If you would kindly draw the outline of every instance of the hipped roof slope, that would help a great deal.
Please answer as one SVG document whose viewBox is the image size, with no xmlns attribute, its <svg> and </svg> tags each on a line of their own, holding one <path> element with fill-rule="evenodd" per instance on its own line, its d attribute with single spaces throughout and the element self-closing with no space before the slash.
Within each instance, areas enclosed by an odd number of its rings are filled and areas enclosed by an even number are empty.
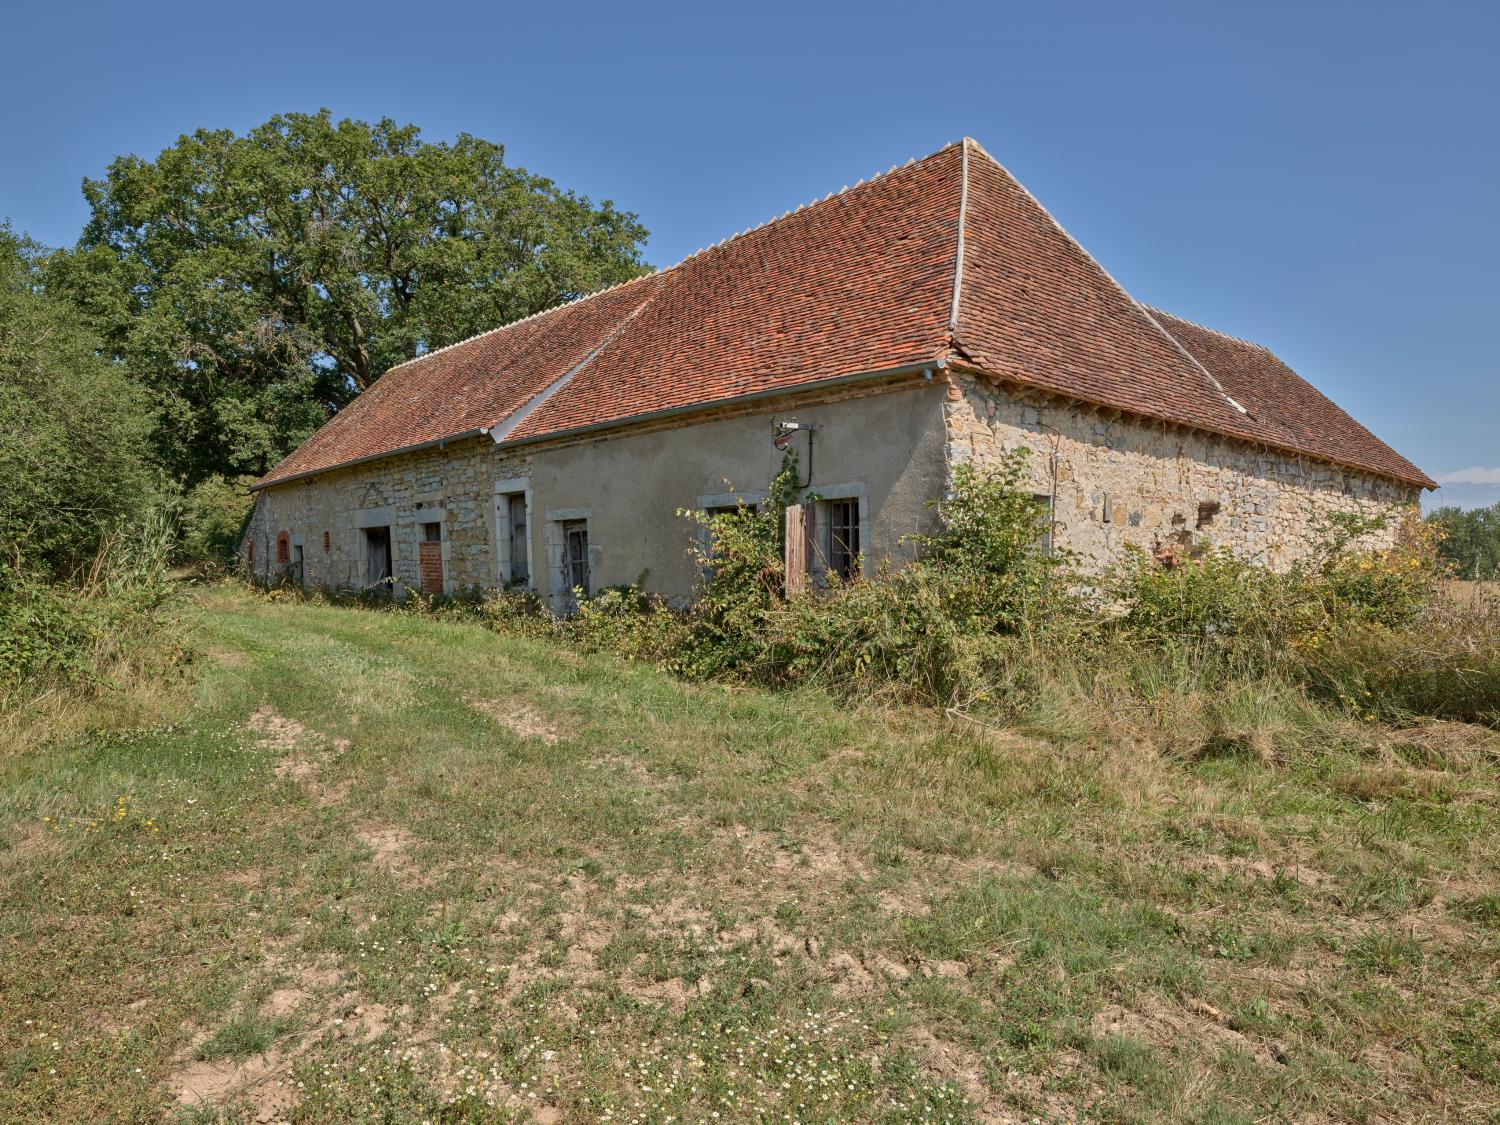
<svg viewBox="0 0 1500 1125">
<path fill-rule="evenodd" d="M 1167 423 L 1184 425 L 1430 488 L 1433 482 L 1264 349 L 1145 308 L 1131 298 L 992 157 L 967 139 L 702 251 L 670 269 L 603 291 L 394 367 L 261 481 L 262 486 L 441 441 L 487 431 L 503 442 L 524 442 L 854 376 L 956 362 L 1010 382 Z"/>
</svg>

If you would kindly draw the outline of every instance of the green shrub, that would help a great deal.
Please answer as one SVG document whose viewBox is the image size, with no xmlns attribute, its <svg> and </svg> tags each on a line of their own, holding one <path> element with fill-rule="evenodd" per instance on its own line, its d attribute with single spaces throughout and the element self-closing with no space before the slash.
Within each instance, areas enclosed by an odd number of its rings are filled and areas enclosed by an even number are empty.
<svg viewBox="0 0 1500 1125">
<path fill-rule="evenodd" d="M 143 394 L 97 354 L 97 342 L 71 307 L 43 292 L 40 283 L 40 248 L 0 224 L 0 482 L 0 554 L 14 571 L 47 579 L 65 579 L 91 562 L 114 526 L 140 518 L 160 498 L 157 477 L 142 454 L 152 424 Z"/>
<path fill-rule="evenodd" d="M 171 588 L 165 567 L 174 532 L 169 516 L 158 508 L 137 524 L 119 528 L 103 541 L 91 565 L 72 582 L 49 582 L 0 563 L 0 711 L 14 711 L 41 694 L 66 689 L 76 696 L 137 674 L 157 675 L 177 664 L 185 651 L 168 628 Z"/>
<path fill-rule="evenodd" d="M 798 470 L 796 458 L 788 454 L 772 483 L 766 502 L 758 508 L 742 503 L 734 511 L 714 514 L 680 512 L 700 522 L 704 534 L 693 542 L 689 552 L 702 578 L 699 593 L 689 614 L 690 626 L 683 648 L 671 665 L 674 671 L 700 678 L 743 673 L 762 664 L 766 618 L 781 605 L 785 594 L 784 533 L 785 512 L 795 495 Z"/>
<path fill-rule="evenodd" d="M 628 659 L 657 666 L 668 666 L 679 656 L 688 636 L 687 622 L 658 599 L 643 594 L 638 590 L 613 588 L 579 601 L 578 612 L 563 625 L 567 637 L 585 651 L 614 653 Z"/>
<path fill-rule="evenodd" d="M 1132 550 L 1125 561 L 1106 577 L 1106 588 L 1124 610 L 1117 620 L 1117 628 L 1153 642 L 1168 643 L 1185 640 L 1253 640 L 1274 647 L 1327 626 L 1327 608 L 1316 584 L 1301 570 L 1282 576 L 1224 550 L 1212 550 L 1169 567 L 1161 565 L 1143 551 Z"/>
<path fill-rule="evenodd" d="M 248 488 L 256 478 L 248 476 L 229 478 L 212 474 L 187 492 L 182 504 L 180 555 L 187 561 L 228 565 L 235 558 L 239 542 L 254 506 L 254 499 Z"/>
<path fill-rule="evenodd" d="M 1382 550 L 1353 550 L 1363 536 L 1388 528 L 1388 518 L 1346 513 L 1335 514 L 1326 520 L 1323 540 L 1316 553 L 1316 579 L 1330 613 L 1342 619 L 1352 618 L 1394 628 L 1412 623 L 1435 604 L 1447 565 L 1440 552 L 1443 534 L 1441 527 L 1422 521 L 1414 508 L 1406 513 L 1397 528 L 1394 547 Z"/>
<path fill-rule="evenodd" d="M 1418 715 L 1500 727 L 1500 622 L 1492 616 L 1447 607 L 1431 611 L 1413 623 L 1395 628 L 1367 622 L 1348 623 L 1298 650 L 1300 677 L 1316 695 L 1343 705 L 1347 710 L 1364 718 L 1396 720 Z"/>
<path fill-rule="evenodd" d="M 1066 552 L 1040 548 L 1047 531 L 1046 507 L 1021 486 L 1029 450 L 1023 448 L 1010 453 L 985 471 L 963 462 L 954 468 L 950 494 L 939 506 L 943 527 L 938 535 L 914 537 L 923 554 L 916 567 L 941 580 L 943 614 L 973 633 L 1015 631 L 1036 620 L 1042 610 L 1054 611 L 1059 589 L 1058 574 L 1073 561 Z"/>
</svg>

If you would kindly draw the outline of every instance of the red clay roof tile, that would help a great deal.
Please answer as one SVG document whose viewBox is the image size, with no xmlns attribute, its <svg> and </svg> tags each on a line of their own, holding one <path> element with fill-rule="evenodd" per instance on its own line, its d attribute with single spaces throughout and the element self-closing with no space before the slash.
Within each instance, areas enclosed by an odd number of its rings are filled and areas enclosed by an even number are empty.
<svg viewBox="0 0 1500 1125">
<path fill-rule="evenodd" d="M 1425 486 L 1433 482 L 1264 350 L 1140 307 L 979 145 L 965 141 L 701 252 L 671 269 L 602 292 L 395 367 L 260 482 L 265 485 L 495 426 L 503 441 L 522 441 L 848 376 L 962 357 L 993 376 L 1162 421 L 1187 425 Z"/>
</svg>

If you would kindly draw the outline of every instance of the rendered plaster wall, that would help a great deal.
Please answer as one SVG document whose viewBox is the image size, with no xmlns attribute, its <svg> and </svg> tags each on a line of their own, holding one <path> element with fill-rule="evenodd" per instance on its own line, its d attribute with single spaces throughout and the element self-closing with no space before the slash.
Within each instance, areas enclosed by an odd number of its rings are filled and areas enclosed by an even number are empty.
<svg viewBox="0 0 1500 1125">
<path fill-rule="evenodd" d="M 1099 567 L 1122 558 L 1128 544 L 1150 551 L 1222 546 L 1280 570 L 1312 549 L 1320 519 L 1333 512 L 1395 513 L 1418 500 L 1415 487 L 1177 427 L 1157 426 L 1001 386 L 966 372 L 951 375 L 944 410 L 949 463 L 994 464 L 1005 451 L 1027 448 L 1026 480 L 1034 494 L 1051 496 L 1055 484 L 1054 542 L 1077 553 L 1085 565 Z M 1371 536 L 1370 546 L 1389 545 L 1397 520 L 1391 519 L 1387 530 Z M 1218 504 L 1218 511 L 1203 521 L 1199 505 Z"/>
<path fill-rule="evenodd" d="M 367 582 L 363 526 L 391 527 L 393 571 L 399 583 L 416 588 L 422 523 L 442 520 L 447 590 L 502 587 L 510 575 L 505 516 L 496 489 L 527 495 L 530 587 L 556 601 L 566 590 L 561 573 L 561 527 L 564 521 L 587 520 L 592 589 L 634 583 L 678 601 L 690 597 L 699 577 L 687 550 L 700 527 L 678 511 L 761 499 L 783 455 L 771 444 L 775 424 L 792 419 L 816 429 L 799 431 L 790 441 L 809 491 L 826 497 L 859 499 L 864 553 L 870 561 L 909 558 L 913 547 L 902 538 L 931 527 L 946 477 L 943 385 L 920 381 L 878 388 L 850 388 L 815 401 L 789 400 L 695 416 L 691 421 L 607 432 L 586 439 L 508 448 L 481 438 L 371 462 L 262 490 L 246 541 L 254 543 L 255 569 L 266 577 L 275 572 L 275 537 L 283 530 L 304 544 L 306 584 L 359 588 Z"/>
</svg>

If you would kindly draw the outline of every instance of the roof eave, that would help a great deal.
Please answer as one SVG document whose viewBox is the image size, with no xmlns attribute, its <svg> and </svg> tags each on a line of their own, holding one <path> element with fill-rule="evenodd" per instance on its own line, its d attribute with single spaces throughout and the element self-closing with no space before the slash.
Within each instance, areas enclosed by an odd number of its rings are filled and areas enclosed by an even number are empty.
<svg viewBox="0 0 1500 1125">
<path fill-rule="evenodd" d="M 982 376 L 996 382 L 1021 386 L 1053 399 L 1074 402 L 1096 409 L 1113 411 L 1146 421 L 1209 434 L 1246 445 L 1257 446 L 1336 468 L 1364 473 L 1398 484 L 1432 490 L 1437 487 L 1436 482 L 1418 470 L 1418 475 L 1409 477 L 1365 465 L 1337 460 L 1288 446 L 1254 440 L 1164 415 L 1150 415 L 1130 410 L 1113 403 L 1060 393 L 1010 374 L 999 374 L 971 360 L 955 362 L 955 369 Z"/>
<path fill-rule="evenodd" d="M 489 427 L 483 427 L 463 431 L 439 438 L 400 447 L 343 461 L 330 465 L 303 471 L 272 480 L 264 478 L 249 487 L 254 492 L 386 458 L 412 453 L 431 448 L 440 448 L 450 443 L 484 435 Z"/>
</svg>

